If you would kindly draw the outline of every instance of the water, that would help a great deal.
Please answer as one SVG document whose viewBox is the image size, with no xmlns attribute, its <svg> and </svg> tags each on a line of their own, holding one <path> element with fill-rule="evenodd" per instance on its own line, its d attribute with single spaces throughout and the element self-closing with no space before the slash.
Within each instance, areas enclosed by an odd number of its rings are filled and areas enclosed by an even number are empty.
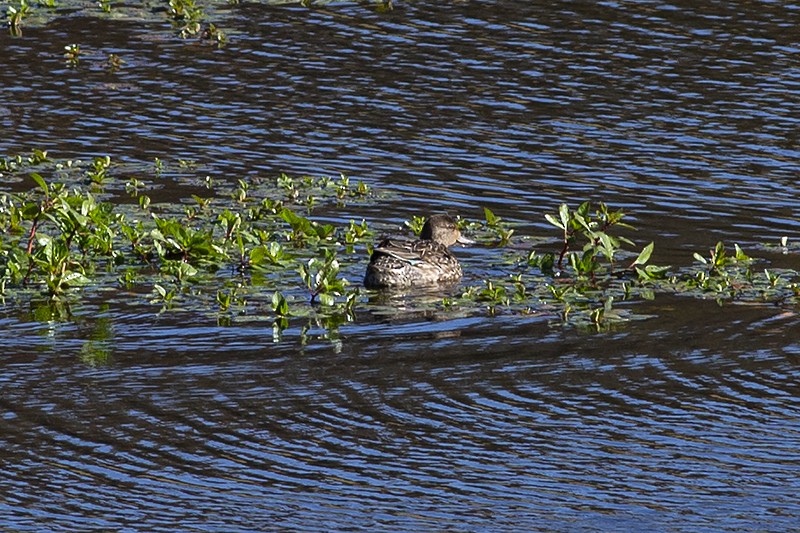
<svg viewBox="0 0 800 533">
<path fill-rule="evenodd" d="M 800 523 L 799 318 L 793 305 L 734 305 L 663 294 L 636 309 L 652 317 L 597 334 L 559 325 L 548 317 L 431 315 L 410 309 L 387 318 L 371 301 L 360 304 L 356 321 L 332 332 L 288 330 L 280 342 L 257 320 L 221 328 L 213 318 L 189 311 L 155 316 L 154 309 L 117 293 L 104 305 L 99 294 L 66 321 L 37 319 L 8 302 L 2 312 L 0 525 L 14 531 L 132 530 L 161 531 L 345 530 L 574 531 L 786 531 Z M 158 18 L 113 20 L 74 15 L 24 30 L 23 38 L 0 37 L 0 155 L 45 148 L 57 158 L 110 154 L 115 161 L 148 166 L 154 158 L 195 161 L 198 175 L 228 181 L 276 174 L 349 175 L 387 193 L 385 205 L 349 205 L 319 214 L 331 220 L 397 224 L 413 215 L 442 209 L 479 219 L 484 205 L 515 225 L 520 235 L 552 235 L 542 216 L 566 201 L 601 200 L 632 213 L 637 243 L 656 242 L 655 262 L 680 267 L 719 240 L 756 249 L 774 265 L 796 268 L 796 254 L 767 253 L 762 244 L 797 238 L 799 77 L 794 33 L 800 5 L 762 2 L 745 4 L 633 2 L 420 2 L 380 14 L 367 5 L 343 3 L 320 7 L 245 5 L 215 9 L 215 20 L 231 39 L 223 50 L 173 38 Z M 469 284 L 498 259 L 492 250 L 462 249 Z M 178 197 L 197 185 L 180 175 L 151 194 L 155 201 Z M 78 42 L 85 53 L 77 70 L 64 66 L 63 45 Z M 116 75 L 101 66 L 110 52 L 127 62 Z"/>
</svg>

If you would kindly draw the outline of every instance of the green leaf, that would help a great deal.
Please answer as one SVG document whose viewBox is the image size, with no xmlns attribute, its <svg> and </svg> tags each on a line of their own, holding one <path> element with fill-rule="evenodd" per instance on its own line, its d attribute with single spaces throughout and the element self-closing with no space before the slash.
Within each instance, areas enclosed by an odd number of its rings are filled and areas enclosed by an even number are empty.
<svg viewBox="0 0 800 533">
<path fill-rule="evenodd" d="M 195 267 L 187 263 L 180 263 L 179 270 L 180 275 L 184 277 L 193 277 L 197 275 L 198 271 Z"/>
<path fill-rule="evenodd" d="M 267 251 L 266 246 L 263 245 L 256 247 L 251 251 L 249 255 L 250 263 L 255 266 L 256 265 L 261 265 L 264 261 L 267 255 Z"/>
<path fill-rule="evenodd" d="M 633 263 L 633 265 L 643 265 L 647 263 L 653 251 L 654 247 L 654 242 L 652 242 L 645 246 L 636 259 Z"/>
<path fill-rule="evenodd" d="M 489 226 L 493 226 L 496 225 L 499 219 L 498 218 L 489 208 L 485 207 L 483 209 L 486 221 Z"/>
<path fill-rule="evenodd" d="M 335 298 L 333 295 L 326 293 L 321 293 L 323 294 L 319 294 L 319 300 L 322 305 L 330 307 L 331 306 L 335 305 Z"/>
<path fill-rule="evenodd" d="M 602 250 L 604 254 L 610 259 L 612 258 L 614 253 L 617 248 L 615 241 L 611 236 L 604 232 L 598 233 L 602 246 Z"/>
<path fill-rule="evenodd" d="M 68 285 L 83 284 L 81 285 L 89 284 L 91 280 L 82 273 L 73 271 L 65 273 L 62 282 Z"/>
<path fill-rule="evenodd" d="M 550 214 L 545 214 L 545 219 L 553 225 L 563 230 L 566 230 L 566 227 L 557 219 L 552 215 Z"/>
<path fill-rule="evenodd" d="M 326 239 L 330 237 L 335 232 L 336 228 L 333 224 L 314 224 L 312 227 L 316 232 L 318 236 L 322 239 Z"/>
<path fill-rule="evenodd" d="M 30 176 L 42 190 L 46 197 L 49 197 L 49 189 L 45 181 L 40 174 L 36 173 L 31 173 Z"/>
<path fill-rule="evenodd" d="M 569 223 L 570 217 L 569 208 L 567 204 L 563 202 L 559 209 L 559 215 L 561 222 L 561 227 L 565 229 L 567 228 Z"/>
<path fill-rule="evenodd" d="M 647 265 L 644 269 L 637 265 L 635 268 L 640 280 L 648 280 L 663 279 L 666 275 L 670 267 L 666 266 Z"/>
<path fill-rule="evenodd" d="M 289 315 L 289 310 L 288 303 L 284 296 L 279 292 L 277 291 L 273 293 L 272 299 L 273 309 L 276 315 L 284 317 Z"/>
<path fill-rule="evenodd" d="M 735 257 L 737 261 L 741 261 L 745 262 L 751 260 L 751 258 L 745 254 L 738 244 L 735 244 Z"/>
<path fill-rule="evenodd" d="M 23 220 L 31 220 L 39 216 L 41 212 L 41 208 L 39 204 L 35 202 L 26 202 L 19 211 L 22 216 Z"/>
<path fill-rule="evenodd" d="M 583 227 L 590 236 L 594 236 L 595 234 L 588 220 L 582 215 L 577 212 L 573 218 L 579 225 Z"/>
<path fill-rule="evenodd" d="M 708 263 L 707 259 L 703 257 L 703 256 L 696 252 L 693 255 L 694 259 L 695 259 L 703 264 L 708 264 Z"/>
<path fill-rule="evenodd" d="M 625 237 L 621 236 L 616 236 L 616 240 L 620 242 L 630 246 L 634 246 L 634 243 L 629 239 Z"/>
<path fill-rule="evenodd" d="M 298 215 L 291 210 L 287 208 L 283 208 L 280 213 L 280 217 L 294 228 L 296 228 L 303 225 L 305 218 Z"/>
</svg>

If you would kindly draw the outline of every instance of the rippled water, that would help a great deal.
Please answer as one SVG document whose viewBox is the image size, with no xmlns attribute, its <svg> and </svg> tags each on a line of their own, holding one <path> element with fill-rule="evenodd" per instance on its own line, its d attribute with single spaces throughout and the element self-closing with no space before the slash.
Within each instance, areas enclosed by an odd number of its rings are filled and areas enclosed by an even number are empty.
<svg viewBox="0 0 800 533">
<path fill-rule="evenodd" d="M 160 315 L 121 298 L 76 309 L 73 321 L 35 319 L 7 305 L 1 315 L 0 526 L 16 531 L 131 530 L 161 531 L 264 530 L 786 531 L 800 524 L 800 341 L 797 308 L 771 305 L 719 305 L 709 301 L 660 295 L 638 308 L 652 318 L 599 334 L 565 328 L 540 317 L 467 317 L 415 313 L 386 319 L 364 302 L 355 321 L 334 335 L 324 330 L 288 331 L 280 342 L 257 320 L 220 328 L 213 319 L 189 312 Z M 634 2 L 415 2 L 381 14 L 367 4 L 341 3 L 318 7 L 240 5 L 213 12 L 231 42 L 221 49 L 175 38 L 158 20 L 99 19 L 74 13 L 15 38 L 0 35 L 0 156 L 46 147 L 55 158 L 105 155 L 134 164 L 190 159 L 218 181 L 286 173 L 353 176 L 388 194 L 386 205 L 333 208 L 325 217 L 399 223 L 413 215 L 444 209 L 478 219 L 484 205 L 518 226 L 518 235 L 548 235 L 543 216 L 565 201 L 601 200 L 634 214 L 638 241 L 656 240 L 656 262 L 689 265 L 692 253 L 722 240 L 752 247 L 798 237 L 800 82 L 796 28 L 800 6 L 790 3 Z M 490 250 L 458 250 L 472 272 L 492 268 Z M 153 195 L 155 201 L 184 193 L 191 183 L 178 176 Z M 75 42 L 85 51 L 78 69 L 65 66 L 62 47 Z M 127 62 L 116 75 L 101 66 L 110 52 Z M 774 255 L 772 262 L 796 269 L 797 255 Z M 104 365 L 84 354 L 107 354 Z"/>
</svg>

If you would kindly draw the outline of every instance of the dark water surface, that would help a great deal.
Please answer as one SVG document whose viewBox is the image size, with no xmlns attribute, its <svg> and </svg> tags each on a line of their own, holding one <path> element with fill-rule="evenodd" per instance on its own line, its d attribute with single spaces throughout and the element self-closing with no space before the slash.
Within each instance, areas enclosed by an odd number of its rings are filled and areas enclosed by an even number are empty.
<svg viewBox="0 0 800 533">
<path fill-rule="evenodd" d="M 796 306 L 726 304 L 662 295 L 639 308 L 653 318 L 596 334 L 558 325 L 543 317 L 408 316 L 382 321 L 364 301 L 355 320 L 337 332 L 288 330 L 278 343 L 262 322 L 217 326 L 215 319 L 185 311 L 162 315 L 121 298 L 109 305 L 90 304 L 69 321 L 36 320 L 7 303 L 0 318 L 0 496 L 0 529 L 12 531 L 259 531 L 285 530 L 624 531 L 788 531 L 800 525 L 800 323 Z M 542 216 L 566 201 L 601 200 L 634 214 L 637 242 L 657 241 L 656 262 L 681 266 L 720 239 L 747 248 L 800 237 L 796 208 L 800 190 L 800 48 L 797 41 L 800 4 L 784 2 L 397 2 L 393 11 L 380 14 L 367 4 L 343 3 L 320 7 L 241 5 L 215 12 L 231 42 L 222 50 L 174 38 L 162 23 L 63 16 L 42 28 L 28 27 L 19 39 L 0 34 L 0 156 L 44 148 L 59 159 L 103 155 L 135 165 L 189 159 L 218 181 L 288 174 L 349 175 L 389 194 L 384 205 L 352 205 L 323 214 L 336 222 L 353 218 L 397 224 L 413 215 L 445 210 L 480 219 L 485 205 L 529 235 L 552 234 Z M 491 269 L 492 251 L 458 250 L 469 270 Z M 152 194 L 155 202 L 184 194 L 188 184 L 179 179 Z M 84 52 L 79 69 L 65 66 L 63 47 L 78 42 Z M 127 62 L 115 75 L 101 65 L 110 52 Z M 793 253 L 769 258 L 787 268 L 799 267 Z M 106 365 L 81 357 L 97 349 L 108 351 Z"/>
</svg>

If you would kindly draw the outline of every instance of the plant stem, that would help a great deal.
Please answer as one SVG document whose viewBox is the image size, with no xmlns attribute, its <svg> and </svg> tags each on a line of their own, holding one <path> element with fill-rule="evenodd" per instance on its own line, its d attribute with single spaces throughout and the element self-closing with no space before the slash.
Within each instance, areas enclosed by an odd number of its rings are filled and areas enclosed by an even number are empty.
<svg viewBox="0 0 800 533">
<path fill-rule="evenodd" d="M 32 223 L 29 235 L 28 240 L 26 251 L 28 255 L 32 255 L 33 248 L 33 244 L 37 229 L 39 220 L 41 215 L 37 215 L 34 219 Z"/>
</svg>

